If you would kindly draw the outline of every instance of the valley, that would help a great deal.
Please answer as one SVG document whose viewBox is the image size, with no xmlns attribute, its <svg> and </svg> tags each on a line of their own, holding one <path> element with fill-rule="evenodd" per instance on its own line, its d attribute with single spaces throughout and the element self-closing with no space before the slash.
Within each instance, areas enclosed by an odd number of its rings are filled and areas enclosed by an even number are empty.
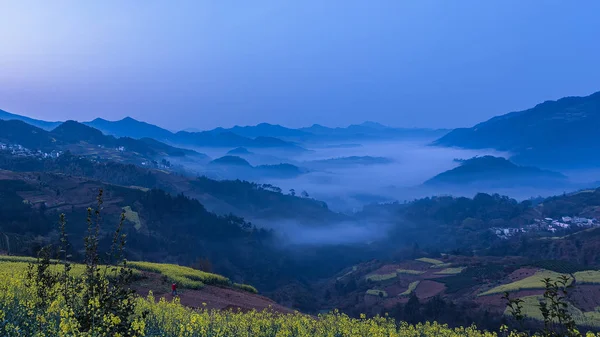
<svg viewBox="0 0 600 337">
<path fill-rule="evenodd" d="M 39 121 L 29 125 L 21 120 L 1 120 L 0 176 L 1 248 L 4 254 L 33 256 L 45 245 L 56 243 L 56 220 L 62 212 L 70 225 L 69 235 L 78 242 L 84 237 L 85 210 L 94 204 L 97 191 L 104 191 L 104 222 L 115 224 L 123 212 L 128 240 L 128 259 L 189 266 L 223 275 L 235 283 L 250 283 L 258 289 L 260 297 L 212 286 L 182 289 L 182 305 L 220 310 L 239 308 L 244 311 L 269 308 L 286 313 L 296 310 L 313 315 L 337 309 L 351 316 L 388 314 L 398 320 L 413 322 L 432 320 L 458 326 L 474 322 L 481 328 L 494 329 L 507 320 L 505 291 L 525 302 L 529 326 L 538 327 L 540 316 L 531 307 L 544 292 L 543 278 L 570 277 L 575 287 L 567 299 L 577 324 L 593 329 L 600 327 L 595 313 L 600 301 L 594 294 L 599 294 L 597 243 L 600 232 L 600 190 L 592 182 L 573 181 L 559 171 L 517 164 L 496 150 L 458 150 L 429 145 L 441 131 L 401 130 L 370 123 L 335 129 L 319 128 L 290 129 L 266 124 L 249 127 L 175 133 L 131 119 L 114 122 L 96 120 L 89 123 L 68 122 L 56 125 Z M 132 285 L 139 294 L 152 293 L 168 299 L 168 280 L 144 268 L 143 279 Z M 108 249 L 110 228 L 100 231 L 100 247 Z M 81 259 L 84 247 L 75 243 L 73 259 Z M 516 198 L 497 193 L 515 191 Z M 349 147 L 337 142 L 354 142 Z"/>
</svg>

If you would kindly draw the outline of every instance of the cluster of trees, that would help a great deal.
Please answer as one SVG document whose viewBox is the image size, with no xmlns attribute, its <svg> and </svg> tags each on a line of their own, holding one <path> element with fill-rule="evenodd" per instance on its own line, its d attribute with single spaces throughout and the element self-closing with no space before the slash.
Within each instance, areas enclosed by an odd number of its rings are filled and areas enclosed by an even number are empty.
<svg viewBox="0 0 600 337">
<path fill-rule="evenodd" d="M 482 310 L 472 304 L 466 303 L 456 303 L 446 300 L 440 296 L 436 296 L 429 300 L 423 303 L 413 293 L 406 304 L 399 304 L 390 311 L 389 315 L 393 317 L 397 320 L 404 321 L 413 324 L 426 321 L 436 321 L 440 323 L 444 323 L 454 327 L 461 326 L 469 326 L 475 324 L 478 328 L 496 331 L 505 321 L 504 317 L 495 313 L 491 313 L 486 310 Z"/>
</svg>

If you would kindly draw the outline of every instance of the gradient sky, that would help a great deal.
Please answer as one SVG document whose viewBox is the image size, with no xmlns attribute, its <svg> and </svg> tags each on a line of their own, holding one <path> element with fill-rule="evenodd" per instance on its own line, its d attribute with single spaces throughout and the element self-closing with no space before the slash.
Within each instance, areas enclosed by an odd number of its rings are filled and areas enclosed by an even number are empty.
<svg viewBox="0 0 600 337">
<path fill-rule="evenodd" d="M 542 101 L 572 95 L 585 95 L 600 90 L 600 19 L 600 1 L 510 0 L 411 1 L 393 0 L 303 0 L 125 1 L 50 1 L 0 0 L 0 109 L 47 120 L 88 120 L 99 116 L 108 119 L 119 119 L 127 115 L 173 129 L 241 125 L 269 122 L 294 127 L 318 123 L 334 126 L 371 120 L 395 126 L 448 127 L 469 126 L 495 115 L 530 107 Z"/>
</svg>

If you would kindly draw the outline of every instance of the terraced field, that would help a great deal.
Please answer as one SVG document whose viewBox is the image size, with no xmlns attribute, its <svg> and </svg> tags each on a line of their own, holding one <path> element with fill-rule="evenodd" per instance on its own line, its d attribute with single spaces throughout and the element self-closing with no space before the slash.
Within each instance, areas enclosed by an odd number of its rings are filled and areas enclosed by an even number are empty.
<svg viewBox="0 0 600 337">
<path fill-rule="evenodd" d="M 139 231 L 140 230 L 142 226 L 138 213 L 132 210 L 130 206 L 126 206 L 122 208 L 125 213 L 125 217 L 126 219 L 134 224 L 134 228 Z"/>
<path fill-rule="evenodd" d="M 583 271 L 577 272 L 573 274 L 577 283 L 590 284 L 600 284 L 600 271 L 594 270 L 586 270 L 588 271 Z"/>
<path fill-rule="evenodd" d="M 396 278 L 397 277 L 397 273 L 391 273 L 387 274 L 375 274 L 366 276 L 365 279 L 368 281 L 376 282 L 380 282 Z"/>
<path fill-rule="evenodd" d="M 434 274 L 445 275 L 455 275 L 460 273 L 466 268 L 464 267 L 455 267 L 453 268 L 447 268 L 437 272 Z"/>
<path fill-rule="evenodd" d="M 506 284 L 498 286 L 494 288 L 484 292 L 477 296 L 484 296 L 496 294 L 501 294 L 505 292 L 514 292 L 524 290 L 539 289 L 543 289 L 544 285 L 543 280 L 546 278 L 550 278 L 556 280 L 562 275 L 566 275 L 555 272 L 546 270 L 542 270 L 531 276 L 527 277 L 521 280 Z"/>
<path fill-rule="evenodd" d="M 371 290 L 367 290 L 366 294 L 368 295 L 382 297 L 388 297 L 388 293 L 385 291 L 384 290 L 370 289 Z"/>
<path fill-rule="evenodd" d="M 585 312 L 577 308 L 569 303 L 568 310 L 577 324 L 590 327 L 600 327 L 600 311 L 596 310 L 596 311 Z M 523 314 L 527 317 L 542 321 L 544 320 L 539 307 L 540 300 L 543 300 L 543 296 L 533 295 L 531 296 L 527 296 L 520 298 L 523 302 Z M 510 311 L 507 309 L 504 315 L 510 315 Z"/>
<path fill-rule="evenodd" d="M 418 261 L 431 264 L 434 265 L 439 265 L 445 263 L 441 261 L 436 259 L 428 258 L 419 258 L 415 260 Z"/>
<path fill-rule="evenodd" d="M 128 262 L 129 266 L 139 270 L 152 272 L 160 274 L 182 287 L 192 289 L 200 289 L 206 285 L 214 285 L 231 286 L 232 284 L 229 279 L 220 275 L 205 272 L 188 267 L 169 264 L 163 264 L 147 262 L 131 261 L 133 262 Z"/>
<path fill-rule="evenodd" d="M 415 281 L 411 283 L 410 282 L 408 289 L 400 294 L 398 295 L 403 296 L 407 296 L 413 293 L 416 289 L 420 282 L 421 281 Z"/>
<path fill-rule="evenodd" d="M 415 275 L 421 275 L 425 273 L 425 271 L 412 270 L 404 269 L 397 269 L 397 274 Z"/>
</svg>

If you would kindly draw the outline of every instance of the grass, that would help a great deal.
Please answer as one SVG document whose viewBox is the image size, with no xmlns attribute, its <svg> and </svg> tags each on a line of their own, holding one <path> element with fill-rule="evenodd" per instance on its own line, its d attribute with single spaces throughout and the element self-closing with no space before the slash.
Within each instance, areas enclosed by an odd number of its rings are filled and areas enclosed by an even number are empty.
<svg viewBox="0 0 600 337">
<path fill-rule="evenodd" d="M 549 278 L 557 280 L 559 276 L 564 275 L 559 273 L 547 270 L 542 270 L 531 276 L 518 281 L 507 284 L 501 285 L 477 295 L 480 296 L 484 296 L 496 294 L 501 294 L 505 292 L 514 292 L 522 290 L 535 289 L 544 289 L 545 287 L 543 281 L 545 278 Z M 569 281 L 572 282 L 572 279 Z"/>
<path fill-rule="evenodd" d="M 250 285 L 244 284 L 235 283 L 233 284 L 234 288 L 236 288 L 245 291 L 256 294 L 258 293 L 258 290 L 254 287 Z"/>
<path fill-rule="evenodd" d="M 170 264 L 163 264 L 147 262 L 132 261 L 127 264 L 133 268 L 145 271 L 157 273 L 162 275 L 171 281 L 177 283 L 181 288 L 196 289 L 202 289 L 206 284 L 211 285 L 231 286 L 231 282 L 228 278 L 215 274 L 205 272 L 188 267 Z"/>
<path fill-rule="evenodd" d="M 369 275 L 365 277 L 366 280 L 376 282 L 380 282 L 396 278 L 397 277 L 397 273 L 393 272 L 395 273 L 383 274 L 377 274 Z"/>
<path fill-rule="evenodd" d="M 411 283 L 410 282 L 408 289 L 399 295 L 402 296 L 407 296 L 413 293 L 416 289 L 420 282 L 421 281 L 415 281 Z"/>
<path fill-rule="evenodd" d="M 418 261 L 430 264 L 435 265 L 443 264 L 443 262 L 439 260 L 430 258 L 425 258 L 419 258 L 415 260 Z"/>
<path fill-rule="evenodd" d="M 573 276 L 574 276 L 577 283 L 592 284 L 600 284 L 600 271 L 594 270 L 586 270 L 588 271 L 583 271 L 575 272 Z"/>
<path fill-rule="evenodd" d="M 396 270 L 397 274 L 417 275 L 420 275 L 425 273 L 425 271 L 412 270 L 402 269 L 398 269 Z"/>
<path fill-rule="evenodd" d="M 456 267 L 454 268 L 447 268 L 437 272 L 434 274 L 447 275 L 455 275 L 460 273 L 466 268 L 464 267 Z"/>
<path fill-rule="evenodd" d="M 383 290 L 371 289 L 369 290 L 367 290 L 366 294 L 368 295 L 382 297 L 388 297 L 388 296 L 387 292 Z"/>
<path fill-rule="evenodd" d="M 188 267 L 169 264 L 163 264 L 147 262 L 129 261 L 127 265 L 133 269 L 134 274 L 141 275 L 141 271 L 145 271 L 157 273 L 162 275 L 172 282 L 177 283 L 181 288 L 194 289 L 200 289 L 206 285 L 231 286 L 235 288 L 253 293 L 258 293 L 257 289 L 249 285 L 233 283 L 226 277 L 219 275 L 205 272 Z M 37 262 L 37 258 L 18 256 L 0 256 L 0 274 L 15 275 L 26 271 L 28 264 Z M 80 264 L 72 264 L 73 272 L 75 276 L 83 274 L 84 270 L 84 266 Z M 55 265 L 50 266 L 54 271 L 61 271 L 63 267 L 58 260 L 52 260 Z"/>
<path fill-rule="evenodd" d="M 138 231 L 142 228 L 141 222 L 138 213 L 132 210 L 130 206 L 126 206 L 122 208 L 125 212 L 125 217 L 126 219 L 134 224 L 134 228 Z"/>
<path fill-rule="evenodd" d="M 572 316 L 578 326 L 583 326 L 599 328 L 600 326 L 600 313 L 597 307 L 596 311 L 585 312 L 575 307 L 569 302 L 567 309 Z M 543 296 L 535 295 L 527 296 L 520 298 L 523 302 L 523 313 L 525 316 L 536 320 L 543 321 L 543 317 L 539 307 L 540 300 L 543 300 Z M 507 308 L 504 314 L 506 315 L 510 315 L 509 309 Z"/>
<path fill-rule="evenodd" d="M 3 261 L 10 262 L 23 262 L 27 263 L 32 262 L 37 262 L 37 259 L 32 257 L 18 256 L 3 255 L 1 256 L 0 257 L 0 261 L 5 262 Z"/>
<path fill-rule="evenodd" d="M 443 268 L 447 268 L 451 266 L 453 264 L 449 263 L 441 263 L 439 264 L 434 264 L 429 267 L 432 268 L 437 268 L 435 269 Z"/>
<path fill-rule="evenodd" d="M 32 257 L 10 256 L 0 256 L 0 275 L 7 276 L 14 276 L 22 274 L 27 271 L 28 265 L 31 263 L 36 263 L 37 259 Z M 85 270 L 85 266 L 82 264 L 71 264 L 72 272 L 72 276 L 78 277 L 84 274 Z M 57 260 L 52 260 L 50 261 L 55 264 L 50 265 L 50 269 L 54 272 L 62 272 L 64 269 L 63 265 Z M 106 276 L 111 277 L 112 271 L 110 267 L 106 271 Z M 134 275 L 138 276 L 142 273 L 138 270 L 133 269 Z M 103 266 L 100 266 L 101 272 L 103 271 Z"/>
</svg>

